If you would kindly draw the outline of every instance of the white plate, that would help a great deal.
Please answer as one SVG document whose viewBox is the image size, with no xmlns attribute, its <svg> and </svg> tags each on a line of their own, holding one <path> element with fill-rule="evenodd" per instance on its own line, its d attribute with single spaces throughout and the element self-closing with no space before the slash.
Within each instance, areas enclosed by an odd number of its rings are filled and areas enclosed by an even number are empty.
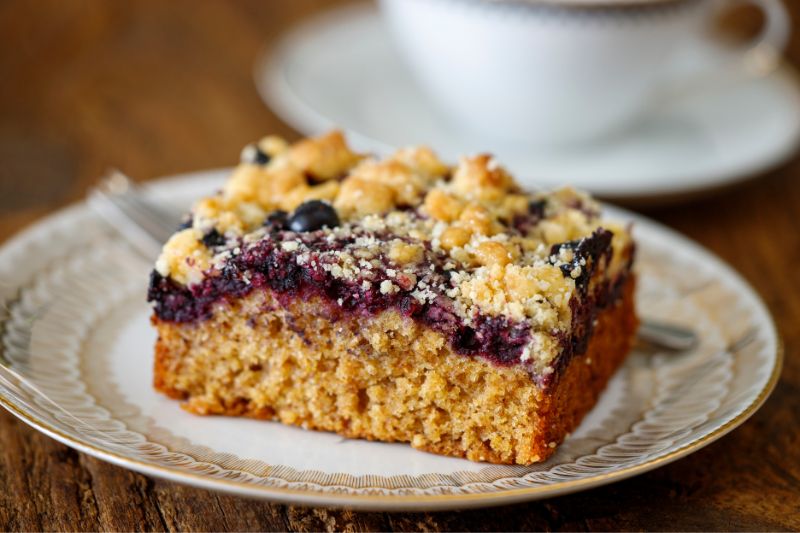
<svg viewBox="0 0 800 533">
<path fill-rule="evenodd" d="M 515 146 L 470 137 L 444 120 L 418 89 L 391 44 L 378 13 L 370 6 L 358 5 L 337 9 L 313 19 L 287 34 L 272 56 L 266 56 L 256 64 L 255 80 L 264 101 L 289 124 L 305 134 L 316 134 L 336 126 L 344 129 L 357 148 L 385 153 L 396 147 L 422 143 L 435 147 L 445 159 L 454 160 L 461 154 L 492 151 L 528 187 L 551 187 L 568 183 L 603 197 L 654 202 L 692 195 L 726 186 L 778 165 L 792 154 L 800 141 L 800 91 L 794 71 L 787 64 L 772 75 L 700 91 L 666 102 L 624 136 L 571 150 L 536 152 L 525 146 Z"/>
<path fill-rule="evenodd" d="M 35 383 L 35 388 L 22 384 L 6 372 L 0 372 L 0 402 L 22 420 L 69 446 L 139 472 L 212 489 L 292 503 L 347 506 L 368 509 L 444 509 L 509 503 L 566 493 L 622 479 L 673 461 L 710 443 L 743 422 L 761 405 L 777 380 L 782 359 L 774 324 L 759 297 L 734 271 L 701 247 L 653 222 L 616 210 L 613 215 L 635 221 L 641 283 L 638 299 L 642 314 L 671 320 L 695 327 L 703 339 L 698 349 L 681 355 L 635 352 L 612 381 L 596 407 L 549 461 L 531 467 L 490 465 L 423 453 L 406 445 L 349 440 L 327 433 L 313 432 L 265 421 L 192 415 L 181 410 L 178 403 L 156 393 L 151 386 L 155 334 L 148 322 L 150 310 L 144 299 L 150 265 L 116 237 L 82 203 L 51 216 L 16 237 L 0 249 L 0 275 L 5 314 L 0 321 L 3 357 L 12 369 Z M 155 199 L 183 207 L 220 186 L 224 171 L 210 171 L 156 183 L 150 189 Z"/>
</svg>

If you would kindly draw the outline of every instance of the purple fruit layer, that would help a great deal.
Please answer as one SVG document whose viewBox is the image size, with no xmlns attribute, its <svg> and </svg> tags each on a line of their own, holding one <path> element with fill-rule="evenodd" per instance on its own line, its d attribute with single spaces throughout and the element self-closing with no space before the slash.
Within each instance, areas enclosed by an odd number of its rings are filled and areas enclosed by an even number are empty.
<svg viewBox="0 0 800 533">
<path fill-rule="evenodd" d="M 202 282 L 189 288 L 183 286 L 153 271 L 147 299 L 154 303 L 155 314 L 160 320 L 179 323 L 197 322 L 211 317 L 215 304 L 245 296 L 255 290 L 270 290 L 284 306 L 296 298 L 320 297 L 334 312 L 325 313 L 332 317 L 350 315 L 371 316 L 388 309 L 394 309 L 444 335 L 455 352 L 467 356 L 479 356 L 501 366 L 520 364 L 523 350 L 530 340 L 531 328 L 527 321 L 515 321 L 508 318 L 476 314 L 469 323 L 455 312 L 451 299 L 444 294 L 444 288 L 450 288 L 450 270 L 445 270 L 446 257 L 427 250 L 426 259 L 414 270 L 418 281 L 424 281 L 435 292 L 435 298 L 422 302 L 411 294 L 412 286 L 403 287 L 402 274 L 389 277 L 387 270 L 400 268 L 382 257 L 383 268 L 369 271 L 370 289 L 365 289 L 361 279 L 347 280 L 336 278 L 323 268 L 323 262 L 332 260 L 331 251 L 352 249 L 356 235 L 330 241 L 323 231 L 297 233 L 276 229 L 261 241 L 241 247 L 241 253 L 231 256 L 220 270 L 211 270 Z M 551 253 L 556 254 L 561 247 L 568 247 L 575 251 L 575 261 L 591 258 L 577 282 L 578 295 L 572 299 L 573 322 L 570 334 L 560 334 L 562 350 L 559 366 L 573 354 L 585 351 L 597 313 L 616 298 L 625 278 L 596 284 L 590 294 L 588 288 L 592 272 L 610 258 L 611 233 L 599 229 L 591 237 L 554 246 Z M 311 251 L 309 260 L 298 266 L 298 253 L 284 250 L 280 243 L 298 238 Z M 382 294 L 378 288 L 383 280 L 392 280 L 401 290 L 392 294 Z M 397 237 L 390 235 L 363 234 L 386 240 Z M 572 268 L 562 267 L 567 276 Z"/>
</svg>

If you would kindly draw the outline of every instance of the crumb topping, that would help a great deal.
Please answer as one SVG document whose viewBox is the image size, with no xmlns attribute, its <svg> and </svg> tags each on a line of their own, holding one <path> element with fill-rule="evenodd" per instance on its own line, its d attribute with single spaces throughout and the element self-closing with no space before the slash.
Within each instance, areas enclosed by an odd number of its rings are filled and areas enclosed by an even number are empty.
<svg viewBox="0 0 800 533">
<path fill-rule="evenodd" d="M 356 305 L 352 300 L 375 293 L 398 302 L 413 301 L 423 306 L 444 305 L 456 319 L 473 328 L 489 321 L 494 329 L 502 320 L 527 333 L 514 356 L 543 376 L 553 372 L 553 364 L 574 327 L 578 304 L 626 273 L 630 267 L 633 246 L 628 230 L 619 224 L 601 219 L 598 205 L 586 195 L 568 188 L 546 193 L 526 194 L 492 156 L 485 154 L 462 158 L 455 167 L 445 166 L 428 147 L 403 148 L 384 160 L 353 152 L 338 131 L 290 145 L 277 137 L 266 137 L 243 152 L 241 161 L 219 194 L 198 201 L 192 211 L 191 226 L 176 233 L 166 244 L 156 264 L 157 275 L 189 290 L 238 266 L 243 283 L 251 283 L 256 256 L 265 261 L 276 261 L 275 254 L 312 276 L 317 272 L 348 287 L 330 300 L 343 309 Z M 302 205 L 305 217 L 319 222 L 310 231 L 292 231 L 285 221 Z M 322 200 L 315 205 L 333 213 L 314 213 L 307 201 Z"/>
</svg>

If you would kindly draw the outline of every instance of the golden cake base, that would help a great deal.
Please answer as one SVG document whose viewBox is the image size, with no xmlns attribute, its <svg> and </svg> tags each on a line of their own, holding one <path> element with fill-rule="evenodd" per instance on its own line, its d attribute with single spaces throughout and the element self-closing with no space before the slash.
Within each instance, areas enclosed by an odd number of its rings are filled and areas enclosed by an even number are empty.
<svg viewBox="0 0 800 533">
<path fill-rule="evenodd" d="M 500 367 L 478 357 L 468 357 L 452 352 L 444 336 L 392 310 L 367 318 L 341 314 L 318 299 L 298 300 L 283 308 L 268 291 L 254 291 L 243 299 L 217 306 L 211 319 L 197 323 L 178 324 L 152 319 L 158 331 L 154 377 L 155 388 L 173 398 L 184 400 L 183 407 L 192 413 L 244 416 L 269 420 L 371 440 L 409 442 L 413 447 L 435 453 L 503 464 L 530 464 L 547 459 L 594 405 L 607 382 L 629 353 L 637 324 L 634 307 L 634 278 L 628 280 L 615 304 L 601 311 L 586 353 L 574 357 L 547 387 L 539 387 L 521 366 Z"/>
</svg>

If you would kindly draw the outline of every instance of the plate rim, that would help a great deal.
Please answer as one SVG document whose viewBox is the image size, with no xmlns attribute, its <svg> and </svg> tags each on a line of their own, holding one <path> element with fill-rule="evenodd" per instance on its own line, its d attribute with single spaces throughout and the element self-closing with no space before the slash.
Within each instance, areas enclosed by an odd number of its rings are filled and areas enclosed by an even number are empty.
<svg viewBox="0 0 800 533">
<path fill-rule="evenodd" d="M 319 134 L 331 128 L 341 127 L 350 138 L 365 148 L 387 154 L 397 148 L 366 133 L 338 124 L 301 98 L 289 86 L 284 76 L 278 75 L 283 69 L 288 50 L 294 48 L 308 36 L 313 36 L 338 21 L 347 20 L 355 16 L 376 15 L 376 9 L 370 4 L 356 3 L 327 9 L 280 33 L 271 45 L 265 45 L 257 55 L 252 68 L 252 78 L 262 103 L 293 128 L 307 135 Z M 635 187 L 609 187 L 599 190 L 585 184 L 577 186 L 589 190 L 595 195 L 614 200 L 647 205 L 667 204 L 715 193 L 746 182 L 778 168 L 789 160 L 800 146 L 800 123 L 779 142 L 775 142 L 770 150 L 766 150 L 734 169 L 729 165 L 719 165 L 710 171 L 694 170 L 683 174 L 694 178 L 676 187 L 672 185 L 672 180 L 664 180 Z M 793 87 L 796 114 L 800 117 L 800 71 L 782 56 L 775 70 L 757 78 L 773 78 Z"/>
<path fill-rule="evenodd" d="M 776 345 L 771 372 L 763 386 L 738 415 L 705 435 L 666 454 L 641 463 L 587 478 L 560 482 L 556 484 L 509 489 L 493 492 L 460 494 L 392 495 L 368 494 L 353 494 L 247 484 L 173 469 L 122 455 L 65 434 L 58 429 L 22 409 L 0 391 L 0 406 L 31 427 L 72 448 L 102 460 L 143 474 L 203 488 L 287 504 L 344 508 L 379 511 L 446 510 L 503 505 L 572 493 L 629 478 L 663 466 L 688 455 L 718 440 L 745 422 L 763 405 L 778 383 L 784 362 L 785 352 L 783 341 L 770 311 L 757 291 L 731 266 L 711 251 L 689 238 L 659 222 L 621 208 L 604 204 L 617 212 L 643 222 L 709 255 L 747 290 L 768 321 Z M 63 217 L 74 216 L 90 207 L 82 200 L 59 209 L 26 227 L 0 245 L 0 260 L 27 241 L 36 238 L 36 234 L 55 224 Z M 191 186 L 191 182 L 210 181 L 223 175 L 230 169 L 216 168 L 168 176 L 145 183 L 148 188 Z"/>
</svg>

